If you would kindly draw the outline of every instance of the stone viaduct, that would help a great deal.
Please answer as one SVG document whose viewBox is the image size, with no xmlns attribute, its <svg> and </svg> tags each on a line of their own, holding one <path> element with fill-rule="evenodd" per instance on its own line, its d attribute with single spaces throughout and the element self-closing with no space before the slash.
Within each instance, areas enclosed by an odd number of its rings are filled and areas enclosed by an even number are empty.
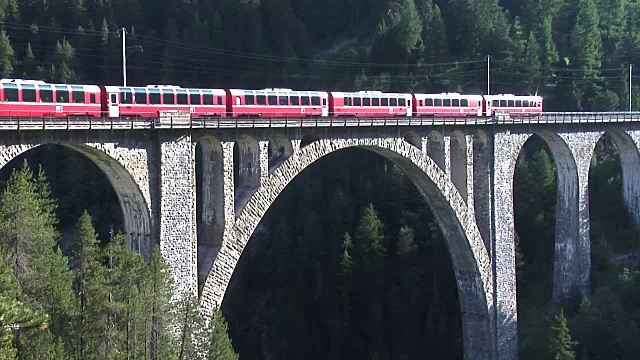
<svg viewBox="0 0 640 360">
<path fill-rule="evenodd" d="M 175 292 L 200 295 L 202 313 L 207 316 L 221 303 L 237 263 L 254 230 L 267 210 L 287 185 L 302 171 L 322 156 L 350 147 L 362 147 L 391 160 L 405 172 L 431 207 L 446 239 L 457 282 L 463 326 L 464 359 L 517 359 L 516 275 L 514 249 L 513 184 L 517 157 L 526 141 L 536 133 L 550 147 L 557 169 L 558 183 L 554 286 L 554 299 L 562 298 L 575 283 L 585 292 L 589 291 L 590 251 L 588 181 L 589 168 L 596 143 L 604 133 L 610 134 L 620 152 L 623 175 L 623 196 L 635 219 L 640 219 L 640 122 L 598 122 L 588 116 L 578 122 L 501 122 L 447 125 L 401 124 L 382 126 L 345 123 L 341 126 L 266 126 L 202 128 L 188 127 L 167 129 L 149 128 L 133 129 L 53 129 L 0 131 L 0 166 L 4 166 L 19 154 L 43 144 L 56 143 L 76 150 L 95 162 L 108 178 L 116 191 L 124 216 L 128 245 L 148 256 L 152 247 L 159 243 L 175 280 Z M 200 166 L 202 178 L 196 181 L 196 166 Z"/>
</svg>

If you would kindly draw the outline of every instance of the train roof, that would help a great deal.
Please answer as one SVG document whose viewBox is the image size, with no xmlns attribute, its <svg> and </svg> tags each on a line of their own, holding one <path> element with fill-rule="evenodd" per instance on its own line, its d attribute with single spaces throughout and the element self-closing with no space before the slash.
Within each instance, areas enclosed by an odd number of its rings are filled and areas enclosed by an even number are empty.
<svg viewBox="0 0 640 360">
<path fill-rule="evenodd" d="M 360 96 L 372 95 L 383 96 L 381 95 L 390 96 L 395 96 L 410 97 L 413 95 L 409 93 L 396 93 L 377 91 L 366 91 L 344 92 L 338 92 L 334 91 L 330 93 L 334 96 L 351 96 L 362 95 Z"/>
<path fill-rule="evenodd" d="M 64 86 L 81 87 L 86 90 L 95 91 L 99 91 L 99 85 L 81 84 L 71 84 L 49 83 L 41 80 L 19 79 L 0 79 L 0 86 L 4 86 L 6 84 L 14 84 L 20 86 L 27 85 L 31 85 L 37 88 L 44 86 L 56 86 L 60 87 Z"/>
<path fill-rule="evenodd" d="M 483 96 L 481 95 L 468 94 L 464 94 L 453 92 L 449 93 L 415 93 L 414 96 L 419 99 L 421 99 L 430 97 L 437 98 L 459 98 L 470 99 L 481 100 Z"/>
<path fill-rule="evenodd" d="M 159 85 L 137 86 L 116 86 L 110 85 L 105 87 L 105 89 L 110 92 L 118 92 L 122 89 L 128 89 L 134 91 L 157 91 L 161 90 L 184 91 L 210 91 L 214 94 L 219 95 L 224 95 L 225 93 L 224 89 L 213 89 L 191 88 L 183 88 L 179 86 L 165 85 L 161 86 Z"/>
<path fill-rule="evenodd" d="M 505 99 L 510 98 L 531 99 L 538 100 L 542 99 L 542 96 L 536 95 L 526 95 L 506 94 L 495 94 L 493 95 L 484 95 L 485 98 L 496 99 L 500 99 L 504 98 Z"/>
<path fill-rule="evenodd" d="M 232 95 L 243 95 L 247 92 L 260 93 L 294 93 L 298 94 L 303 93 L 323 95 L 328 95 L 328 93 L 324 91 L 312 90 L 296 90 L 280 88 L 266 88 L 264 89 L 231 89 L 229 90 Z"/>
</svg>

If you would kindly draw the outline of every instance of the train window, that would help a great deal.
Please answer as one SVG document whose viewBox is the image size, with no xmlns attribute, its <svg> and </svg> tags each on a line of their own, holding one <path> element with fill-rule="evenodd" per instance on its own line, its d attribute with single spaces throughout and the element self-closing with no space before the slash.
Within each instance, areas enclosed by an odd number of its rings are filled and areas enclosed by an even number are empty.
<svg viewBox="0 0 640 360">
<path fill-rule="evenodd" d="M 364 97 L 363 100 L 363 106 L 370 106 L 371 104 L 371 99 L 367 97 Z"/>
<path fill-rule="evenodd" d="M 275 94 L 269 93 L 268 96 L 268 104 L 271 105 L 277 105 L 277 96 Z"/>
<path fill-rule="evenodd" d="M 53 102 L 53 92 L 51 87 L 47 85 L 45 86 L 41 86 L 39 87 L 40 97 L 40 102 Z"/>
<path fill-rule="evenodd" d="M 398 99 L 396 98 L 390 98 L 390 106 L 398 106 Z"/>
<path fill-rule="evenodd" d="M 529 107 L 529 100 L 523 100 L 523 107 Z"/>
<path fill-rule="evenodd" d="M 306 94 L 302 94 L 301 99 L 301 105 L 306 106 L 310 105 L 310 101 L 308 96 Z"/>
<path fill-rule="evenodd" d="M 327 105 L 327 98 L 322 98 L 322 105 L 325 106 Z"/>
<path fill-rule="evenodd" d="M 300 99 L 298 95 L 291 95 L 290 97 L 291 105 L 298 106 L 300 101 Z"/>
<path fill-rule="evenodd" d="M 257 100 L 257 104 L 260 105 L 266 105 L 266 96 L 263 94 L 259 94 L 256 96 Z"/>
<path fill-rule="evenodd" d="M 362 103 L 362 99 L 358 97 L 354 97 L 353 100 L 353 105 L 356 106 L 361 106 Z"/>
<path fill-rule="evenodd" d="M 95 104 L 97 104 L 97 99 L 96 94 L 90 94 L 90 103 Z"/>
<path fill-rule="evenodd" d="M 492 102 L 492 106 L 494 107 L 498 107 L 499 105 L 499 101 L 497 100 L 493 100 Z"/>
<path fill-rule="evenodd" d="M 435 100 L 434 98 L 434 105 L 437 106 L 442 106 L 442 99 L 440 99 L 436 98 Z"/>
<path fill-rule="evenodd" d="M 223 97 L 221 96 L 217 96 L 218 104 L 220 105 L 224 105 Z"/>
<path fill-rule="evenodd" d="M 123 104 L 131 104 L 133 103 L 132 94 L 131 90 L 127 88 L 120 88 L 120 103 Z"/>
<path fill-rule="evenodd" d="M 387 98 L 381 98 L 381 105 L 384 106 L 389 106 L 389 99 Z"/>
<path fill-rule="evenodd" d="M 460 100 L 458 99 L 452 99 L 452 106 L 457 107 L 461 106 L 460 105 Z"/>
<path fill-rule="evenodd" d="M 248 105 L 255 105 L 255 95 L 251 92 L 245 92 L 245 104 Z"/>
<path fill-rule="evenodd" d="M 400 106 L 404 106 L 408 105 L 406 104 L 406 100 L 405 98 L 401 98 L 399 99 L 398 100 L 398 105 Z"/>
<path fill-rule="evenodd" d="M 380 106 L 380 99 L 378 98 L 372 98 L 372 106 Z"/>
<path fill-rule="evenodd" d="M 69 92 L 67 87 L 65 86 L 57 86 L 55 87 L 56 91 L 57 101 L 59 103 L 69 103 Z"/>
<path fill-rule="evenodd" d="M 146 91 L 145 89 L 141 89 L 137 88 L 139 89 L 134 89 L 134 104 L 141 104 L 146 105 L 147 103 L 147 96 Z"/>
<path fill-rule="evenodd" d="M 181 105 L 188 105 L 188 96 L 186 91 L 184 90 L 177 90 L 177 103 Z"/>
<path fill-rule="evenodd" d="M 160 104 L 161 104 L 161 98 L 159 90 L 155 89 L 150 89 L 149 92 L 149 104 L 155 105 Z"/>
<path fill-rule="evenodd" d="M 13 84 L 4 84 L 4 89 L 5 101 L 19 101 L 19 93 L 17 87 L 17 85 Z"/>
<path fill-rule="evenodd" d="M 425 105 L 428 106 L 433 106 L 433 102 L 434 103 L 432 98 L 429 98 L 425 99 Z"/>
<path fill-rule="evenodd" d="M 36 94 L 35 87 L 32 85 L 23 85 L 22 88 L 22 101 L 25 102 L 36 102 Z"/>
<path fill-rule="evenodd" d="M 85 93 L 83 88 L 79 86 L 72 86 L 71 89 L 71 102 L 76 103 L 85 103 Z M 131 97 L 131 95 L 128 96 Z"/>
<path fill-rule="evenodd" d="M 514 107 L 514 100 L 508 100 L 508 107 Z"/>
<path fill-rule="evenodd" d="M 279 96 L 279 105 L 288 105 L 288 96 L 284 95 L 285 96 L 280 95 L 282 96 Z"/>
<path fill-rule="evenodd" d="M 163 90 L 162 93 L 163 104 L 167 105 L 170 104 L 175 104 L 175 95 L 173 91 L 174 90 Z"/>
<path fill-rule="evenodd" d="M 515 106 L 518 107 L 522 107 L 522 101 L 520 100 L 516 100 L 515 102 Z"/>
<path fill-rule="evenodd" d="M 468 107 L 469 105 L 468 100 L 466 99 L 461 99 L 460 102 L 461 102 L 461 106 L 464 107 Z"/>
<path fill-rule="evenodd" d="M 319 106 L 320 104 L 320 100 L 319 96 L 312 96 L 311 99 L 311 104 L 315 106 Z"/>
<path fill-rule="evenodd" d="M 500 100 L 500 107 L 506 107 L 507 105 L 507 101 L 505 100 Z"/>
<path fill-rule="evenodd" d="M 190 92 L 189 90 L 189 101 L 191 105 L 202 105 L 202 101 L 201 97 L 200 92 L 195 90 L 191 90 Z"/>
<path fill-rule="evenodd" d="M 350 97 L 346 97 L 345 95 L 344 100 L 344 105 L 347 106 L 351 106 L 351 99 Z"/>
<path fill-rule="evenodd" d="M 443 99 L 443 106 L 451 106 L 451 99 Z"/>
<path fill-rule="evenodd" d="M 202 102 L 203 105 L 214 105 L 214 97 L 211 91 L 205 91 L 207 90 L 203 91 Z"/>
</svg>

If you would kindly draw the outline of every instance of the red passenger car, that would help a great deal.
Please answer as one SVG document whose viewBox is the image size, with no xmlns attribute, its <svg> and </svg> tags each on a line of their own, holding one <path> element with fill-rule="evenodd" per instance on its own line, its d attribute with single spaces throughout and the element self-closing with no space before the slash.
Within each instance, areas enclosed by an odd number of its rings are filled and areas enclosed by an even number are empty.
<svg viewBox="0 0 640 360">
<path fill-rule="evenodd" d="M 110 117 L 158 117 L 160 112 L 170 111 L 189 112 L 192 117 L 209 116 L 226 116 L 226 98 L 224 89 L 185 89 L 178 86 L 162 85 L 150 85 L 146 87 L 127 87 L 107 86 L 103 87 L 102 107 L 105 114 Z"/>
<path fill-rule="evenodd" d="M 330 92 L 331 116 L 381 117 L 392 116 L 412 116 L 412 95 L 404 93 L 385 93 L 378 91 L 362 91 L 358 92 Z"/>
<path fill-rule="evenodd" d="M 100 87 L 93 85 L 81 85 L 49 84 L 41 81 L 14 79 L 1 79 L 0 84 L 0 117 L 32 117 L 36 118 L 51 117 L 84 116 L 101 116 L 100 93 Z"/>
<path fill-rule="evenodd" d="M 483 97 L 480 95 L 462 95 L 458 93 L 443 93 L 439 94 L 414 94 L 414 110 L 415 116 L 481 116 L 483 108 Z"/>
<path fill-rule="evenodd" d="M 316 91 L 295 91 L 288 89 L 269 88 L 261 90 L 253 90 L 231 89 L 227 91 L 228 115 L 235 117 L 251 116 L 264 117 L 294 117 L 317 116 L 327 116 L 329 111 L 328 100 L 328 93 Z"/>
<path fill-rule="evenodd" d="M 492 116 L 497 113 L 500 114 L 508 114 L 512 116 L 523 116 L 542 113 L 543 103 L 543 98 L 540 96 L 522 96 L 510 94 L 501 94 L 497 95 L 484 95 L 484 114 L 487 116 Z"/>
</svg>

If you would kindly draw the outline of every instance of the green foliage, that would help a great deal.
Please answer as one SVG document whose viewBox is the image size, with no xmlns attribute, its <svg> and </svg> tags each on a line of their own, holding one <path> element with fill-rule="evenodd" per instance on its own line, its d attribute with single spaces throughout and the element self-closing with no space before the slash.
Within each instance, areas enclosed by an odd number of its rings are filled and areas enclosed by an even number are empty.
<svg viewBox="0 0 640 360">
<path fill-rule="evenodd" d="M 573 349 L 577 344 L 577 342 L 573 341 L 567 324 L 567 321 L 562 310 L 561 310 L 560 314 L 555 317 L 551 324 L 550 341 L 550 349 L 551 355 L 554 360 L 575 360 L 575 355 Z"/>
<path fill-rule="evenodd" d="M 211 335 L 210 336 L 211 340 L 207 352 L 207 360 L 236 360 L 239 358 L 233 347 L 232 343 L 228 336 L 228 325 L 220 309 L 217 309 L 214 315 L 214 317 L 209 326 L 208 331 Z"/>
<path fill-rule="evenodd" d="M 13 75 L 14 69 L 15 54 L 9 39 L 5 31 L 0 31 L 0 75 L 4 78 L 9 78 Z"/>
</svg>

